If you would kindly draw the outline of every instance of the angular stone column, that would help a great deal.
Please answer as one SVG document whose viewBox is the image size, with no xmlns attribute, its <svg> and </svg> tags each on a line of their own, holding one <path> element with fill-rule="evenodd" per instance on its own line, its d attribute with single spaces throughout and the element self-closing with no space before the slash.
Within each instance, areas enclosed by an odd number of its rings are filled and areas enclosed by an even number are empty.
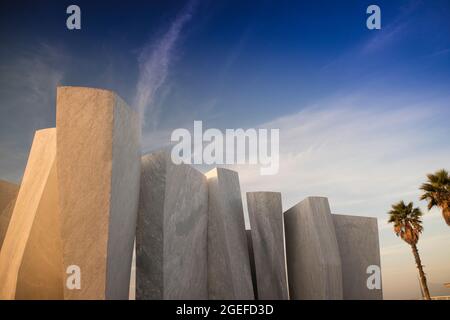
<svg viewBox="0 0 450 320">
<path fill-rule="evenodd" d="M 56 156 L 56 129 L 38 130 L 35 135 L 23 178 L 0 255 L 0 299 L 63 299 L 63 275 L 62 254 L 60 232 L 60 221 L 57 207 L 58 203 L 58 192 L 55 160 Z"/>
<path fill-rule="evenodd" d="M 133 252 L 132 262 L 130 279 L 129 296 L 129 300 L 136 300 L 136 246 L 134 243 Z"/>
<path fill-rule="evenodd" d="M 284 213 L 285 223 L 286 249 L 289 285 L 289 291 L 291 299 L 343 299 L 342 282 L 342 271 L 338 245 L 333 222 L 327 198 L 321 197 L 308 197 Z"/>
<path fill-rule="evenodd" d="M 106 90 L 74 87 L 59 87 L 57 91 L 57 163 L 60 194 L 59 201 L 62 220 L 62 232 L 64 263 L 65 268 L 74 264 L 81 269 L 81 289 L 65 290 L 64 295 L 65 299 L 128 299 L 131 263 L 135 233 L 139 192 L 140 166 L 140 131 L 138 115 L 127 106 L 123 100 L 114 93 Z"/>
<path fill-rule="evenodd" d="M 175 165 L 171 160 L 169 152 L 161 151 L 143 156 L 141 166 L 141 183 L 139 211 L 136 238 L 136 299 L 207 299 L 207 224 L 208 190 L 205 176 L 191 166 L 183 164 Z"/>
<path fill-rule="evenodd" d="M 367 285 L 367 280 L 370 274 L 367 274 L 367 268 L 372 265 L 380 266 L 380 253 L 377 222 L 376 218 L 342 215 L 337 215 L 333 214 L 332 216 L 336 232 L 339 249 L 342 265 L 343 289 L 343 298 L 347 300 L 379 300 L 383 298 L 381 289 L 374 289 L 370 290 Z"/>
<path fill-rule="evenodd" d="M 208 181 L 209 194 L 208 235 L 208 283 L 209 299 L 226 299 L 235 300 L 254 299 L 254 295 L 251 275 L 249 255 L 244 220 L 242 203 L 239 182 L 239 178 L 237 172 L 221 168 L 216 168 L 206 174 Z"/>
<path fill-rule="evenodd" d="M 254 255 L 252 238 L 251 234 L 251 230 L 247 229 L 246 230 L 246 235 L 248 247 L 250 263 L 251 275 L 253 287 L 254 296 L 255 300 L 258 300 L 258 296 L 257 281 L 256 275 L 255 262 Z"/>
<path fill-rule="evenodd" d="M 284 223 L 281 200 L 281 194 L 277 192 L 247 192 L 247 203 L 250 222 L 256 273 L 258 296 L 259 299 L 264 300 L 288 299 L 288 291 L 286 277 L 284 238 Z"/>
<path fill-rule="evenodd" d="M 0 250 L 1 250 L 2 245 L 9 223 L 12 212 L 13 211 L 16 199 L 19 189 L 19 185 L 14 184 L 4 180 L 0 180 Z"/>
</svg>

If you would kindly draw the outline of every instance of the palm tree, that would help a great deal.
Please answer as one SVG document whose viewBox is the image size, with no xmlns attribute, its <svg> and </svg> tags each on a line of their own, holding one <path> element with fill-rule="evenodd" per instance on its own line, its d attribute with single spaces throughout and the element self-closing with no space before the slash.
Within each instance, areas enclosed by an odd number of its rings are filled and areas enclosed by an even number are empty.
<svg viewBox="0 0 450 320">
<path fill-rule="evenodd" d="M 450 226 L 450 176 L 446 170 L 442 169 L 432 174 L 427 174 L 428 182 L 423 184 L 420 189 L 424 191 L 420 199 L 428 201 L 428 208 L 429 210 L 435 206 L 436 206 L 441 208 L 443 217 L 446 223 Z"/>
<path fill-rule="evenodd" d="M 392 209 L 387 213 L 390 215 L 388 222 L 394 224 L 394 233 L 411 246 L 419 274 L 425 300 L 430 300 L 430 295 L 427 284 L 426 278 L 418 251 L 417 244 L 419 237 L 423 230 L 422 221 L 421 219 L 422 213 L 418 207 L 414 208 L 412 201 L 407 205 L 402 201 L 392 205 Z"/>
</svg>

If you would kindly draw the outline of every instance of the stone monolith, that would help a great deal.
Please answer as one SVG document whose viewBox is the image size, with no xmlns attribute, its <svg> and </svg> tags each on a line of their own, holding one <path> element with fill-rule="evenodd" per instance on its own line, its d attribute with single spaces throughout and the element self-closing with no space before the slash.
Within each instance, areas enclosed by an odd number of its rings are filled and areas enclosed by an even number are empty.
<svg viewBox="0 0 450 320">
<path fill-rule="evenodd" d="M 221 168 L 217 168 L 210 171 L 206 174 L 208 181 L 209 196 L 208 221 L 208 285 L 209 299 L 224 299 L 237 300 L 254 299 L 254 296 L 248 247 L 243 213 L 243 209 L 238 176 L 237 172 Z"/>
<path fill-rule="evenodd" d="M 2 245 L 9 223 L 12 212 L 13 211 L 16 199 L 19 189 L 19 185 L 4 180 L 0 180 L 0 251 L 2 246 Z"/>
<path fill-rule="evenodd" d="M 377 222 L 377 218 L 333 214 L 332 216 L 336 232 L 342 266 L 343 290 L 343 298 L 346 300 L 382 300 L 382 292 L 381 287 L 378 289 L 367 285 L 367 280 L 371 274 L 372 266 L 380 267 L 380 253 Z M 381 285 L 381 278 L 379 282 Z"/>
<path fill-rule="evenodd" d="M 136 240 L 136 299 L 207 299 L 207 224 L 208 202 L 208 188 L 206 178 L 201 172 L 186 164 L 177 165 L 173 163 L 169 152 L 164 150 L 142 156 L 141 169 L 141 181 L 140 198 Z"/>
<path fill-rule="evenodd" d="M 338 245 L 333 222 L 327 198 L 321 197 L 308 197 L 285 212 L 284 216 L 285 222 L 286 249 L 290 299 L 342 299 L 343 295 L 342 286 L 342 271 Z"/>
<path fill-rule="evenodd" d="M 257 284 L 256 275 L 255 262 L 254 255 L 252 238 L 250 229 L 246 229 L 246 235 L 248 247 L 251 275 L 253 288 L 254 296 L 255 300 L 258 300 L 258 295 Z"/>
<path fill-rule="evenodd" d="M 58 212 L 58 199 L 57 176 L 55 160 L 56 156 L 56 128 L 40 130 L 36 132 L 31 149 L 21 185 L 0 254 L 0 299 L 63 299 L 63 271 L 59 213 Z"/>
<path fill-rule="evenodd" d="M 253 245 L 253 250 L 255 265 L 258 295 L 258 299 L 265 300 L 283 300 L 288 299 L 288 292 L 286 274 L 284 236 L 284 223 L 281 199 L 281 194 L 277 192 L 247 192 L 247 204 L 250 221 L 251 231 L 251 238 Z"/>
<path fill-rule="evenodd" d="M 111 91 L 98 89 L 75 87 L 58 87 L 57 92 L 57 111 L 56 124 L 58 132 L 57 145 L 57 164 L 60 195 L 59 200 L 62 222 L 62 235 L 64 267 L 77 266 L 81 272 L 81 289 L 72 289 L 65 287 L 64 295 L 65 299 L 128 299 L 130 279 L 130 273 L 136 224 L 139 192 L 140 166 L 140 124 L 138 114 L 131 110 L 121 98 Z"/>
</svg>

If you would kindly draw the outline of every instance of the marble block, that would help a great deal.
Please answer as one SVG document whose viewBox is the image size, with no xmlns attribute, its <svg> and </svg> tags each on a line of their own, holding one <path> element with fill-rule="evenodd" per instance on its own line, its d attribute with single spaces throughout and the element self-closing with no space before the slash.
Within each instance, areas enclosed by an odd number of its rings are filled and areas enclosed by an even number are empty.
<svg viewBox="0 0 450 320">
<path fill-rule="evenodd" d="M 136 300 L 136 242 L 134 242 L 133 254 L 132 261 L 131 273 L 130 277 L 129 296 L 129 300 Z"/>
<path fill-rule="evenodd" d="M 114 93 L 106 90 L 76 87 L 58 87 L 57 92 L 57 105 L 56 124 L 58 132 L 57 143 L 57 162 L 59 191 L 59 202 L 62 221 L 62 233 L 64 264 L 65 271 L 71 265 L 79 266 L 81 273 L 81 289 L 71 289 L 65 287 L 64 299 L 128 299 L 131 266 L 136 225 L 139 191 L 140 167 L 140 127 L 138 114 L 130 109 L 122 99 Z"/>
<path fill-rule="evenodd" d="M 237 172 L 221 168 L 216 168 L 206 174 L 208 181 L 209 196 L 208 217 L 208 287 L 209 299 L 220 299 L 239 300 L 254 299 L 254 296 L 248 247 L 244 221 L 243 209 L 239 183 L 239 178 Z"/>
<path fill-rule="evenodd" d="M 374 265 L 380 267 L 380 253 L 377 222 L 377 218 L 333 214 L 332 216 L 335 228 L 342 265 L 343 291 L 343 298 L 347 300 L 382 300 L 382 289 L 374 289 L 370 290 L 367 286 L 367 280 L 370 274 L 367 274 L 367 267 Z"/>
<path fill-rule="evenodd" d="M 254 255 L 252 238 L 250 229 L 246 229 L 247 242 L 248 246 L 249 255 L 250 263 L 251 275 L 253 287 L 254 296 L 255 300 L 258 300 L 258 295 L 257 284 L 256 275 L 255 262 Z"/>
<path fill-rule="evenodd" d="M 204 175 L 192 167 L 186 164 L 176 165 L 171 161 L 170 152 L 160 151 L 142 156 L 141 169 L 141 183 L 138 221 L 136 235 L 136 299 L 207 299 L 207 220 L 208 192 L 206 179 Z"/>
<path fill-rule="evenodd" d="M 284 223 L 281 199 L 281 194 L 277 192 L 248 192 L 246 196 L 251 229 L 251 238 L 253 245 L 253 249 L 255 264 L 258 298 L 262 300 L 288 300 L 288 292 L 286 276 L 284 236 Z"/>
<path fill-rule="evenodd" d="M 56 156 L 56 132 L 55 128 L 36 131 L 21 185 L 0 254 L 0 299 L 63 299 L 63 271 L 60 229 L 60 221 L 58 211 L 58 192 L 55 160 Z"/>
<path fill-rule="evenodd" d="M 286 250 L 290 298 L 295 300 L 300 299 L 343 299 L 342 278 L 342 270 L 338 244 L 334 226 L 327 197 L 308 197 L 284 213 L 285 225 Z"/>
<path fill-rule="evenodd" d="M 0 180 L 0 251 L 2 246 L 2 245 L 9 223 L 12 212 L 13 211 L 16 199 L 19 189 L 19 185 L 2 180 Z"/>
</svg>

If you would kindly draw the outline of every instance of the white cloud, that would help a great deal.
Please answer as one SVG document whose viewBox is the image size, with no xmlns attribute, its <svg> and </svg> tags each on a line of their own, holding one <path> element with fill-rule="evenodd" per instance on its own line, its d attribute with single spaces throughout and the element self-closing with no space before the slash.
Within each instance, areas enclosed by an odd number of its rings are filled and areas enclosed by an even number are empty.
<svg viewBox="0 0 450 320">
<path fill-rule="evenodd" d="M 180 34 L 184 26 L 191 18 L 196 1 L 190 1 L 187 5 L 171 24 L 169 29 L 162 38 L 155 43 L 151 43 L 145 46 L 140 55 L 139 60 L 139 77 L 136 89 L 135 106 L 141 116 L 141 120 L 144 124 L 146 118 L 151 118 L 153 126 L 157 121 L 158 110 L 154 109 L 154 103 L 155 95 L 160 87 L 164 84 L 168 73 L 168 69 L 171 62 L 174 49 Z"/>
<path fill-rule="evenodd" d="M 436 142 L 443 138 L 441 128 L 435 124 L 444 111 L 437 104 L 435 109 L 431 104 L 391 108 L 387 101 L 381 109 L 368 99 L 361 97 L 350 96 L 325 101 L 295 114 L 276 119 L 260 126 L 266 128 L 280 128 L 280 171 L 276 176 L 265 177 L 258 175 L 258 168 L 246 167 L 236 167 L 240 172 L 242 184 L 246 190 L 265 189 L 282 191 L 285 208 L 289 207 L 308 195 L 323 195 L 330 197 L 332 209 L 337 212 L 383 217 L 392 202 L 403 198 L 416 200 L 419 186 L 426 173 L 448 165 L 449 149 L 440 147 Z M 436 144 L 432 151 L 423 149 Z"/>
<path fill-rule="evenodd" d="M 418 201 L 419 187 L 424 180 L 426 174 L 442 167 L 448 167 L 450 155 L 449 141 L 450 129 L 442 119 L 449 119 L 448 97 L 441 100 L 428 99 L 425 103 L 409 104 L 410 98 L 363 95 L 351 95 L 324 100 L 295 114 L 278 118 L 259 126 L 265 128 L 280 128 L 280 172 L 273 176 L 261 176 L 257 167 L 246 166 L 234 167 L 239 173 L 244 203 L 246 191 L 277 191 L 282 193 L 284 211 L 309 195 L 328 196 L 332 212 L 336 213 L 378 217 L 381 248 L 384 255 L 383 276 L 387 282 L 385 289 L 388 297 L 399 297 L 417 284 L 414 265 L 410 266 L 410 252 L 395 237 L 386 222 L 387 213 L 392 203 L 400 200 L 413 201 L 426 212 L 426 203 Z M 441 234 L 444 222 L 439 220 L 440 214 L 433 212 L 424 216 L 426 234 L 420 242 L 431 251 L 428 238 Z M 441 281 L 445 275 L 439 268 L 443 260 L 438 257 L 430 257 L 427 261 L 435 267 L 429 268 L 435 282 Z M 401 260 L 391 263 L 385 259 L 398 249 L 402 252 Z M 396 275 L 397 269 L 404 267 L 409 271 L 404 276 Z M 440 239 L 447 242 L 441 245 L 448 247 L 448 238 Z M 417 297 L 418 290 L 412 296 Z"/>
<path fill-rule="evenodd" d="M 27 157 L 28 152 L 35 130 L 55 126 L 55 107 L 56 87 L 61 84 L 64 76 L 63 70 L 68 58 L 61 49 L 44 43 L 38 43 L 33 46 L 33 51 L 23 51 L 15 57 L 0 65 L 0 84 L 1 108 L 3 116 L 0 121 L 0 168 L 7 168 L 2 173 L 2 178 L 16 182 L 20 180 Z"/>
</svg>

